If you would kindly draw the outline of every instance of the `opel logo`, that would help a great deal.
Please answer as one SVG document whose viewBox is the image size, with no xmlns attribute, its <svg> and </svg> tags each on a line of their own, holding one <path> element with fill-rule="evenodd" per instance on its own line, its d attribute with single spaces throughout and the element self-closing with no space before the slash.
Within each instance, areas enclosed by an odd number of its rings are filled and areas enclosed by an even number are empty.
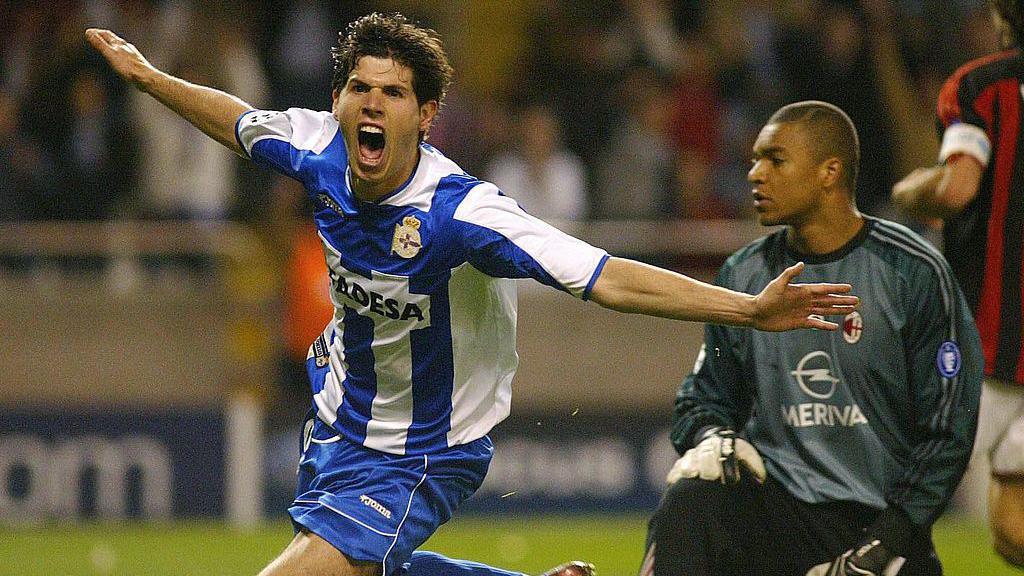
<svg viewBox="0 0 1024 576">
<path fill-rule="evenodd" d="M 828 399 L 833 395 L 839 380 L 832 375 L 834 369 L 831 357 L 825 351 L 814 351 L 804 356 L 798 364 L 797 369 L 791 372 L 800 387 L 807 395 L 819 399 Z"/>
</svg>

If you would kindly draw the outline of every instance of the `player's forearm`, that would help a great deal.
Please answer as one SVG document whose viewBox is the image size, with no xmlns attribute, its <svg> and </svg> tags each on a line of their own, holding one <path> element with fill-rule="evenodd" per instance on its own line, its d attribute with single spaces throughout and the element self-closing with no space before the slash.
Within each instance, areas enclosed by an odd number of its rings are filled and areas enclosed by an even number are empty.
<svg viewBox="0 0 1024 576">
<path fill-rule="evenodd" d="M 697 321 L 738 326 L 752 326 L 754 319 L 754 297 L 749 295 L 701 282 L 689 277 L 634 261 L 618 258 L 610 258 L 591 291 L 591 300 L 607 308 L 622 312 L 644 314 L 680 320 Z"/>
<path fill-rule="evenodd" d="M 155 69 L 136 83 L 139 88 L 153 97 L 218 142 L 226 146 L 238 154 L 245 155 L 234 135 L 235 124 L 240 115 L 253 107 L 236 97 L 216 89 L 194 84 Z"/>
<path fill-rule="evenodd" d="M 949 186 L 951 173 L 947 165 L 937 165 L 930 167 L 916 170 L 899 182 L 893 188 L 893 201 L 910 215 L 918 217 L 946 219 L 957 214 L 964 207 L 945 192 Z"/>
</svg>

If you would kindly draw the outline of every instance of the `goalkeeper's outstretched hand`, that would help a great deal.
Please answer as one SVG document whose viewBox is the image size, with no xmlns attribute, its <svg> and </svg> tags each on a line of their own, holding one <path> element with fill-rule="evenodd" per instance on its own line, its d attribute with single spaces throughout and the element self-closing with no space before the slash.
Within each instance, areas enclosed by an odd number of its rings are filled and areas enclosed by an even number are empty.
<svg viewBox="0 0 1024 576">
<path fill-rule="evenodd" d="M 754 475 L 758 482 L 764 482 L 766 473 L 763 461 L 756 449 L 743 438 L 738 438 L 733 430 L 726 428 L 713 428 L 704 433 L 703 438 L 695 447 L 687 451 L 673 466 L 666 479 L 668 484 L 672 484 L 682 478 L 698 478 L 709 481 L 716 481 L 726 484 L 734 484 L 739 482 L 741 475 L 741 465 Z"/>
</svg>

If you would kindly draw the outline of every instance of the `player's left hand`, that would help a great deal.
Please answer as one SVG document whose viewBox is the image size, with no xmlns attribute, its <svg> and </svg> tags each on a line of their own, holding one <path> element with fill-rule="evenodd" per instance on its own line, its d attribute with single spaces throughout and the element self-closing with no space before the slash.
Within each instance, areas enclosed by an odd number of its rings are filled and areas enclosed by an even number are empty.
<svg viewBox="0 0 1024 576">
<path fill-rule="evenodd" d="M 890 506 L 879 514 L 871 525 L 865 529 L 864 536 L 859 543 L 830 562 L 817 565 L 808 572 L 806 576 L 896 576 L 905 562 L 904 555 L 910 546 L 914 528 L 909 518 L 898 508 Z"/>
<path fill-rule="evenodd" d="M 836 323 L 824 320 L 822 316 L 847 315 L 859 305 L 859 298 L 851 295 L 845 295 L 853 289 L 849 284 L 820 283 L 812 284 L 792 284 L 791 281 L 804 269 L 804 263 L 800 262 L 786 269 L 758 294 L 754 299 L 753 328 L 766 331 L 782 331 L 800 328 L 811 328 L 833 330 L 839 328 Z"/>
<path fill-rule="evenodd" d="M 879 540 L 875 539 L 862 545 L 857 548 L 848 550 L 830 563 L 826 571 L 821 573 L 829 576 L 894 576 L 898 573 L 904 562 L 904 558 L 897 556 L 886 548 Z"/>
</svg>

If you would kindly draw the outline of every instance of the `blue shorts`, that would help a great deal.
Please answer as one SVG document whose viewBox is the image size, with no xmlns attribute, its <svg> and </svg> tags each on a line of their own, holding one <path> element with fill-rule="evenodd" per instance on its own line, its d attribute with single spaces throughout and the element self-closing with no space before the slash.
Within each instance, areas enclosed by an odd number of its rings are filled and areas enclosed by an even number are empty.
<svg viewBox="0 0 1024 576">
<path fill-rule="evenodd" d="M 493 445 L 487 436 L 473 442 L 424 455 L 408 456 L 393 455 L 369 449 L 346 440 L 312 414 L 303 427 L 303 451 L 299 465 L 296 499 L 288 510 L 296 530 L 307 530 L 320 536 L 351 559 L 382 563 L 384 576 L 399 572 L 414 550 L 429 538 L 439 526 L 449 520 L 454 510 L 483 483 L 493 452 Z"/>
</svg>

